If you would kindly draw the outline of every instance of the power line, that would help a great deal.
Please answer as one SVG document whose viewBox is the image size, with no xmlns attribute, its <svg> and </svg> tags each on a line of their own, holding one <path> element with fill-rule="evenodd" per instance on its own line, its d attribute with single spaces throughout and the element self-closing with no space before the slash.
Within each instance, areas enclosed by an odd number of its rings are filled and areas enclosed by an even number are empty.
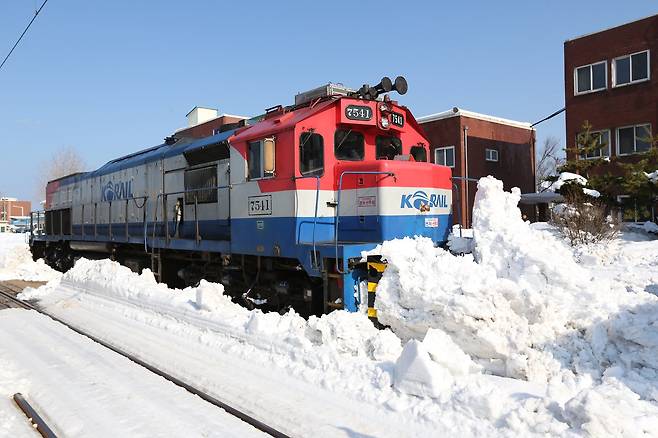
<svg viewBox="0 0 658 438">
<path fill-rule="evenodd" d="M 535 127 L 534 126 L 552 118 L 556 116 L 565 111 L 566 107 L 563 108 L 555 112 L 541 120 L 532 124 L 531 127 Z"/>
<path fill-rule="evenodd" d="M 32 24 L 48 1 L 49 0 L 45 0 L 36 12 L 18 39 L 4 59 L 0 65 L 0 71 L 22 39 L 29 29 Z"/>
</svg>

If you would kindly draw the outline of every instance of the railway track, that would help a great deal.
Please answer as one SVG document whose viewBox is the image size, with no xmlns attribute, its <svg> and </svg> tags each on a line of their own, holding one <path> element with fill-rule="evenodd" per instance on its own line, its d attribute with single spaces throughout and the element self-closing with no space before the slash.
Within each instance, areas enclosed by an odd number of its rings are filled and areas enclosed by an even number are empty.
<svg viewBox="0 0 658 438">
<path fill-rule="evenodd" d="M 289 436 L 251 416 L 212 396 L 140 359 L 60 319 L 39 308 L 34 304 L 21 300 L 16 297 L 25 287 L 38 285 L 33 282 L 9 281 L 2 281 L 0 285 L 0 309 L 10 307 L 36 311 L 67 327 L 77 333 L 90 339 L 115 353 L 120 355 L 193 394 L 243 421 L 257 429 L 274 437 L 281 438 L 289 438 Z"/>
</svg>

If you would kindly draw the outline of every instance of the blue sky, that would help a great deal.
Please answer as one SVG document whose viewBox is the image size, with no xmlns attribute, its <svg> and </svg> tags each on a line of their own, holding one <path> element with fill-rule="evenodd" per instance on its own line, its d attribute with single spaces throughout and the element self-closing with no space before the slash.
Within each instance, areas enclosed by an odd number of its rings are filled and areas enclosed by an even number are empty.
<svg viewBox="0 0 658 438">
<path fill-rule="evenodd" d="M 1 195 L 38 200 L 34 182 L 40 163 L 60 148 L 74 146 L 92 169 L 113 158 L 157 143 L 186 123 L 185 114 L 195 105 L 215 107 L 225 113 L 253 115 L 272 105 L 291 103 L 296 93 L 332 80 L 357 87 L 366 82 L 375 83 L 383 76 L 405 75 L 409 83 L 409 93 L 398 100 L 420 116 L 456 107 L 532 123 L 564 106 L 563 41 L 572 37 L 657 13 L 658 4 L 649 0 L 607 1 L 472 1 L 468 2 L 360 1 L 309 2 L 123 1 L 50 0 L 0 74 L 0 191 Z M 4 57 L 42 0 L 8 0 L 0 3 L 0 56 Z M 559 117 L 538 127 L 538 144 L 549 134 L 564 140 L 564 119 Z"/>
</svg>

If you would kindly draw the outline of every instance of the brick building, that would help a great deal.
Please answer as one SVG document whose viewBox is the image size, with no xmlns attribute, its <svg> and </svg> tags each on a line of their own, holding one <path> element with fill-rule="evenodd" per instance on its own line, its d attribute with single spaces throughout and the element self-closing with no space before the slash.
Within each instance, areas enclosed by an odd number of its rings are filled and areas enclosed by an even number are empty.
<svg viewBox="0 0 658 438">
<path fill-rule="evenodd" d="M 564 42 L 566 130 L 567 146 L 573 147 L 585 121 L 592 125 L 592 131 L 598 134 L 603 148 L 582 159 L 610 157 L 611 163 L 599 167 L 595 171 L 620 174 L 616 163 L 632 162 L 639 159 L 638 155 L 652 147 L 647 138 L 654 134 L 658 123 L 658 37 L 658 14 L 643 19 L 572 39 Z M 624 193 L 617 193 L 619 201 L 623 201 Z"/>
<path fill-rule="evenodd" d="M 467 227 L 471 227 L 472 211 L 478 178 L 491 175 L 503 181 L 505 190 L 509 190 L 513 187 L 519 187 L 522 193 L 535 192 L 535 131 L 529 124 L 476 113 L 457 108 L 451 110 L 418 118 L 430 141 L 430 161 L 452 167 L 456 185 L 453 189 L 453 221 Z M 467 177 L 474 180 L 467 182 L 462 179 Z"/>
<path fill-rule="evenodd" d="M 247 118 L 245 117 L 227 114 L 218 114 L 218 110 L 204 107 L 194 107 L 186 116 L 188 119 L 188 127 L 177 130 L 175 134 L 176 137 L 204 138 L 218 133 L 223 127 L 228 128 L 244 122 Z"/>
<path fill-rule="evenodd" d="M 31 208 L 31 202 L 18 200 L 14 198 L 2 197 L 0 200 L 0 232 L 6 232 L 10 230 L 10 225 L 16 220 L 22 219 L 30 215 Z"/>
</svg>

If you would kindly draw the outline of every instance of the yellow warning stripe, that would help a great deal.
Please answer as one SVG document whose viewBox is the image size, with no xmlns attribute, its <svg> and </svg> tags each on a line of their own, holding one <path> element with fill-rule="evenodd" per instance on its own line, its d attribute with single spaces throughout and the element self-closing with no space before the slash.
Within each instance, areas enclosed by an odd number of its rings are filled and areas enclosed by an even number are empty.
<svg viewBox="0 0 658 438">
<path fill-rule="evenodd" d="M 372 318 L 376 318 L 377 316 L 377 310 L 374 308 L 368 308 L 368 313 L 367 311 L 368 317 Z"/>
<path fill-rule="evenodd" d="M 386 265 L 385 263 L 377 262 L 368 262 L 368 266 L 371 267 L 372 267 L 381 273 L 386 269 Z"/>
<path fill-rule="evenodd" d="M 376 291 L 376 286 L 377 288 L 378 283 L 374 282 L 368 282 L 368 292 L 373 293 Z"/>
</svg>

